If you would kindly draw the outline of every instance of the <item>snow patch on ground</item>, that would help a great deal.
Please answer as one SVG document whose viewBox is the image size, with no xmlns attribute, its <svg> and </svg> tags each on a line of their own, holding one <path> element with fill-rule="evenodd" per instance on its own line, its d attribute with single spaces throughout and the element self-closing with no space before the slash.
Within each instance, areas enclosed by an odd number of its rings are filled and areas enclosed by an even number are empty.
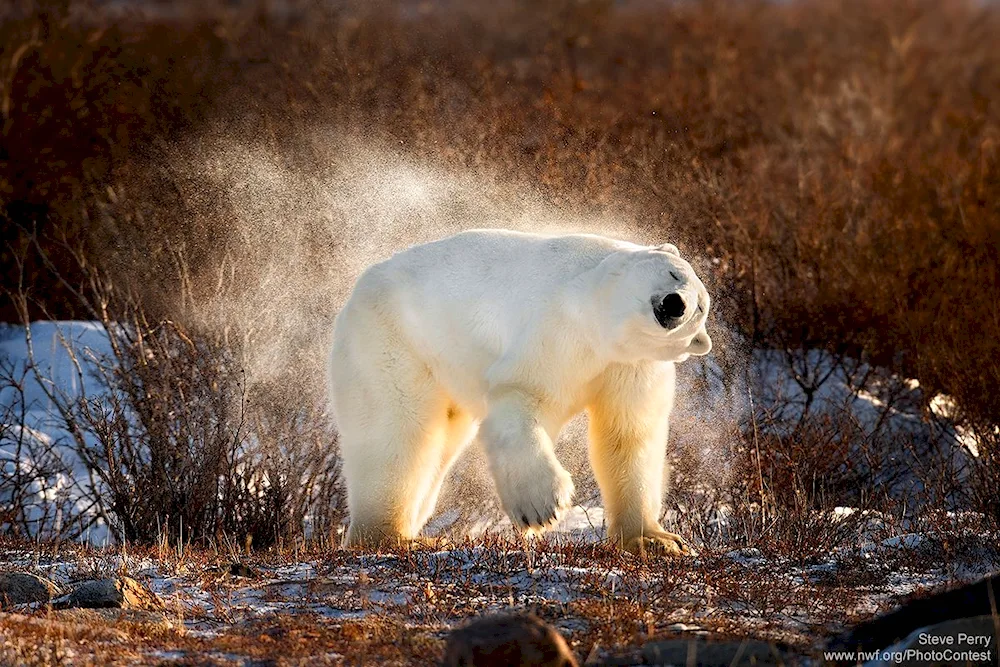
<svg viewBox="0 0 1000 667">
<path fill-rule="evenodd" d="M 0 484 L 0 513 L 6 517 L 0 529 L 10 531 L 12 522 L 20 532 L 30 537 L 49 537 L 78 532 L 83 540 L 96 545 L 108 544 L 113 539 L 101 505 L 94 503 L 95 490 L 101 487 L 75 451 L 73 436 L 58 409 L 58 402 L 75 401 L 101 396 L 105 391 L 99 379 L 91 371 L 93 362 L 110 357 L 111 349 L 106 332 L 99 323 L 76 321 L 33 322 L 27 331 L 22 327 L 6 327 L 0 339 L 0 464 L 3 474 Z"/>
<path fill-rule="evenodd" d="M 523 541 L 491 539 L 488 543 L 431 551 L 370 553 L 332 552 L 297 561 L 253 562 L 258 578 L 233 577 L 223 555 L 136 557 L 121 550 L 76 551 L 56 557 L 28 549 L 0 551 L 0 571 L 32 571 L 64 585 L 90 577 L 125 573 L 145 584 L 164 601 L 168 617 L 192 637 L 213 638 L 285 615 L 304 615 L 323 623 L 343 623 L 369 618 L 393 618 L 405 624 L 440 624 L 443 631 L 472 616 L 515 610 L 556 608 L 567 625 L 602 622 L 588 611 L 613 598 L 656 608 L 658 631 L 711 637 L 719 627 L 723 633 L 740 632 L 816 645 L 826 635 L 842 630 L 844 620 L 890 608 L 901 598 L 923 589 L 970 581 L 995 570 L 999 562 L 993 551 L 967 561 L 962 571 L 922 553 L 928 542 L 941 541 L 933 535 L 900 534 L 880 542 L 875 549 L 846 549 L 812 561 L 767 557 L 757 548 L 710 553 L 678 563 L 650 561 L 593 549 L 591 543 L 563 538 L 563 544 L 530 545 Z"/>
</svg>

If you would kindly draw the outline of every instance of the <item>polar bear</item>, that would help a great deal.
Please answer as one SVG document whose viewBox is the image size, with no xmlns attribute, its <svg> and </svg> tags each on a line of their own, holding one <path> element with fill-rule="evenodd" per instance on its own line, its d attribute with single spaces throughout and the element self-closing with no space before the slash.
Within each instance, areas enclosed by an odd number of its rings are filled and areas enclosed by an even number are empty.
<svg viewBox="0 0 1000 667">
<path fill-rule="evenodd" d="M 414 540 L 431 515 L 449 468 L 478 431 L 503 508 L 516 527 L 535 534 L 554 525 L 571 503 L 574 483 L 554 455 L 553 444 L 566 421 L 585 409 L 589 417 L 589 458 L 603 498 L 610 539 L 633 553 L 651 548 L 674 555 L 689 552 L 684 540 L 659 525 L 669 416 L 674 399 L 675 363 L 710 352 L 712 343 L 705 326 L 711 300 L 702 282 L 674 245 L 644 246 L 591 234 L 550 236 L 502 230 L 469 230 L 400 252 L 364 271 L 335 321 L 332 349 L 328 360 L 331 406 L 338 428 L 350 520 L 344 546 L 377 546 Z"/>
</svg>

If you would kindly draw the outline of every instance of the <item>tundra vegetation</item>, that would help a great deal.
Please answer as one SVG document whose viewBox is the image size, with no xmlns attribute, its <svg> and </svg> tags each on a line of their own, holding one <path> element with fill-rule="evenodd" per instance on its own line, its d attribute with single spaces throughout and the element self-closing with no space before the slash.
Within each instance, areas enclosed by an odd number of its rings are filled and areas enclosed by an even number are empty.
<svg viewBox="0 0 1000 667">
<path fill-rule="evenodd" d="M 557 625 L 581 661 L 671 635 L 753 636 L 809 653 L 827 637 L 914 592 L 996 568 L 1000 511 L 1000 89 L 1000 6 L 968 0 L 610 2 L 250 2 L 94 3 L 77 0 L 16 0 L 0 8 L 0 318 L 13 326 L 39 320 L 90 320 L 108 343 L 100 354 L 71 354 L 84 393 L 45 381 L 41 350 L 20 339 L 25 358 L 0 357 L 0 518 L 5 558 L 0 568 L 44 574 L 60 585 L 128 573 L 160 595 L 164 609 L 128 614 L 22 605 L 0 616 L 1 662 L 48 664 L 184 658 L 350 662 L 353 657 L 390 665 L 443 655 L 447 630 L 482 611 L 529 610 Z M 468 226 L 524 222 L 537 209 L 565 220 L 614 221 L 618 235 L 678 244 L 713 293 L 713 356 L 680 374 L 692 397 L 673 436 L 674 475 L 665 523 L 699 546 L 699 558 L 656 563 L 622 555 L 574 530 L 526 546 L 497 534 L 458 539 L 454 549 L 358 554 L 335 550 L 344 514 L 333 428 L 326 420 L 321 372 L 325 329 L 358 267 L 410 243 Z M 58 427 L 40 436 L 22 398 L 36 389 Z M 79 543 L 101 527 L 116 545 L 103 549 Z M 12 326 L 0 330 L 0 345 L 32 331 Z M 236 576 L 229 562 L 256 567 L 256 578 Z M 64 482 L 82 469 L 77 496 L 68 497 Z M 592 485 L 578 483 L 582 517 Z"/>
</svg>

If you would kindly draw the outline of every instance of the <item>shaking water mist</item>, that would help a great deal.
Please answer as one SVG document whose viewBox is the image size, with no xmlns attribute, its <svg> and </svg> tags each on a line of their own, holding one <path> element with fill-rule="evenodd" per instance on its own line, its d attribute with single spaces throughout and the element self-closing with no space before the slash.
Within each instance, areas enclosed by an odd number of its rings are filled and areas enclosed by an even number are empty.
<svg viewBox="0 0 1000 667">
<path fill-rule="evenodd" d="M 236 217 L 231 222 L 230 258 L 221 262 L 220 285 L 228 271 L 241 277 L 197 305 L 200 320 L 242 343 L 249 383 L 268 385 L 269 393 L 294 402 L 325 390 L 323 370 L 335 316 L 362 270 L 412 245 L 434 240 L 466 229 L 496 227 L 543 233 L 590 232 L 653 245 L 672 240 L 668 231 L 624 222 L 613 214 L 583 216 L 548 205 L 538 193 L 510 188 L 498 175 L 485 170 L 446 173 L 386 147 L 372 147 L 361 141 L 316 131 L 309 137 L 303 152 L 293 155 L 272 153 L 255 145 L 227 139 L 206 141 L 180 154 L 188 177 L 222 191 Z M 693 442 L 698 455 L 718 471 L 725 468 L 720 447 L 739 417 L 732 401 L 718 401 L 718 386 L 713 400 L 686 394 L 683 368 L 670 440 Z M 456 466 L 440 500 L 438 515 L 469 517 L 499 516 L 481 448 L 473 445 Z M 567 426 L 557 446 L 557 455 L 577 481 L 578 501 L 596 500 L 596 488 L 586 462 L 586 421 L 580 416 Z M 493 506 L 457 507 L 466 498 L 489 498 Z"/>
</svg>

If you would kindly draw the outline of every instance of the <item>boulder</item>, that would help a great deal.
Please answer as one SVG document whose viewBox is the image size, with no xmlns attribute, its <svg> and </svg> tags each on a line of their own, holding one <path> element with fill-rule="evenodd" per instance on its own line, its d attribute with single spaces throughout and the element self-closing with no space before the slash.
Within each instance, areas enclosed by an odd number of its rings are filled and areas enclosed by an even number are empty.
<svg viewBox="0 0 1000 667">
<path fill-rule="evenodd" d="M 966 661 L 977 665 L 977 661 L 995 665 L 998 648 L 997 636 L 1000 624 L 1000 617 L 988 616 L 983 615 L 946 621 L 914 630 L 907 638 L 887 649 L 892 652 L 906 651 L 912 649 L 923 651 L 945 648 L 965 654 L 982 654 L 977 657 L 970 658 Z"/>
<path fill-rule="evenodd" d="M 690 665 L 695 664 L 705 667 L 719 666 L 724 667 L 745 665 L 750 666 L 784 665 L 789 663 L 789 655 L 772 643 L 754 640 L 734 641 L 708 641 L 700 638 L 666 640 L 649 642 L 641 649 L 645 665 Z"/>
<path fill-rule="evenodd" d="M 832 640 L 829 645 L 829 650 L 864 650 L 883 649 L 907 637 L 916 630 L 958 619 L 982 616 L 993 616 L 1000 601 L 1000 573 L 987 576 L 977 581 L 913 598 L 894 610 L 858 624 L 848 632 Z"/>
<path fill-rule="evenodd" d="M 0 609 L 7 608 L 13 605 L 36 602 L 47 602 L 63 594 L 63 592 L 57 584 L 43 577 L 32 574 L 16 572 L 0 573 Z"/>
<path fill-rule="evenodd" d="M 113 578 L 87 581 L 77 584 L 70 593 L 54 601 L 53 606 L 57 608 L 108 608 L 158 610 L 164 606 L 157 596 L 137 581 L 126 576 L 119 576 Z"/>
</svg>

